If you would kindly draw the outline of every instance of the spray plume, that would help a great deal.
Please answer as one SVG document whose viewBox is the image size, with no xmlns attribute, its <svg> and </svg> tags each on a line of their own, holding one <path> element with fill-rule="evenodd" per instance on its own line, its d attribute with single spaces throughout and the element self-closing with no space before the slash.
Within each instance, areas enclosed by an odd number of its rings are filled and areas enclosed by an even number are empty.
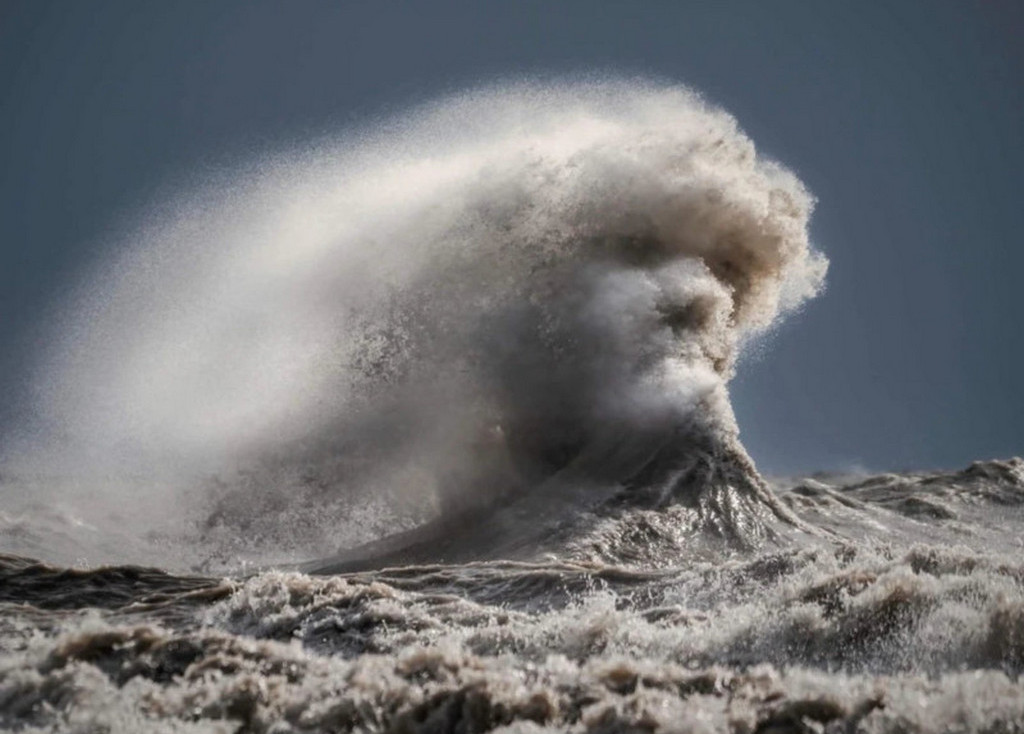
<svg viewBox="0 0 1024 734">
<path fill-rule="evenodd" d="M 226 188 L 207 189 L 147 224 L 70 299 L 37 383 L 38 443 L 52 466 L 58 453 L 71 472 L 146 476 L 148 486 L 113 492 L 112 502 L 152 507 L 170 486 L 191 488 L 166 506 L 194 505 L 197 491 L 207 497 L 205 522 L 251 527 L 282 517 L 318 518 L 317 543 L 342 546 L 340 508 L 372 500 L 420 520 L 539 491 L 553 482 L 623 487 L 656 503 L 685 502 L 699 509 L 703 524 L 731 535 L 758 513 L 782 515 L 741 447 L 726 388 L 742 346 L 821 289 L 827 261 L 807 243 L 812 198 L 791 172 L 760 157 L 732 118 L 684 88 L 635 82 L 601 82 L 496 87 L 445 99 L 370 133 L 271 160 Z M 198 479 L 216 475 L 219 489 Z"/>
</svg>

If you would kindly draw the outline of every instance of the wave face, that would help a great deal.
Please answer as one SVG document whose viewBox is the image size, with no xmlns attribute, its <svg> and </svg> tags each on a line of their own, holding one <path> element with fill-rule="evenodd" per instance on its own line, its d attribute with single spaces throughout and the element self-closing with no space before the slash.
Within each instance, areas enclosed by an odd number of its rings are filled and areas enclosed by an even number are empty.
<svg viewBox="0 0 1024 734">
<path fill-rule="evenodd" d="M 689 504 L 701 526 L 742 542 L 763 534 L 764 518 L 788 516 L 767 491 L 739 443 L 726 387 L 743 347 L 821 289 L 827 261 L 807 243 L 813 199 L 792 173 L 759 155 L 732 117 L 683 88 L 629 81 L 497 87 L 444 100 L 366 134 L 269 160 L 193 195 L 139 227 L 121 255 L 99 267 L 61 317 L 58 344 L 43 358 L 37 389 L 40 424 L 32 435 L 39 466 L 104 477 L 102 488 L 78 489 L 92 507 L 137 512 L 158 532 L 171 517 L 237 538 L 239 529 L 282 551 L 283 536 L 305 538 L 297 557 L 526 497 L 553 496 L 587 487 L 592 498 L 625 487 L 649 504 Z"/>
</svg>

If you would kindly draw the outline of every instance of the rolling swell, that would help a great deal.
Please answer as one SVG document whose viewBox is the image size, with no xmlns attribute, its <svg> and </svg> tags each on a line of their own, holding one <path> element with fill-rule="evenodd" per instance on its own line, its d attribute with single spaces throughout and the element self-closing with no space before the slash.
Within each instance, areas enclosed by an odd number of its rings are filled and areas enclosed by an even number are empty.
<svg viewBox="0 0 1024 734">
<path fill-rule="evenodd" d="M 349 546 L 365 562 L 422 560 L 440 549 L 447 560 L 499 555 L 517 557 L 574 544 L 577 554 L 642 559 L 643 547 L 614 540 L 638 531 L 614 526 L 622 505 L 647 508 L 645 530 L 673 545 L 682 531 L 704 532 L 739 546 L 756 544 L 795 517 L 768 492 L 740 443 L 726 389 L 742 347 L 821 289 L 827 261 L 807 243 L 812 199 L 792 173 L 760 156 L 733 119 L 684 88 L 612 81 L 493 88 L 444 100 L 370 133 L 268 160 L 248 179 L 208 189 L 138 229 L 128 248 L 85 283 L 62 319 L 56 347 L 44 356 L 32 450 L 39 465 L 72 465 L 76 474 L 147 476 L 146 486 L 105 481 L 89 502 L 136 513 L 147 532 L 189 535 L 187 553 L 246 555 L 245 547 L 217 548 L 223 537 L 251 536 L 255 561 L 308 558 Z M 355 512 L 373 507 L 373 522 Z"/>
</svg>

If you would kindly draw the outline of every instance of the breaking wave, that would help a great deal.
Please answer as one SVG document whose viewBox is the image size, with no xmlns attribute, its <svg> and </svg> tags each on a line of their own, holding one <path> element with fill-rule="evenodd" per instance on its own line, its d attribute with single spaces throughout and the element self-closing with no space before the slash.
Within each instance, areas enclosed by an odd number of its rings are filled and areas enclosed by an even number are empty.
<svg viewBox="0 0 1024 734">
<path fill-rule="evenodd" d="M 758 156 L 733 119 L 684 89 L 629 81 L 494 87 L 441 101 L 364 133 L 261 161 L 148 216 L 114 257 L 101 263 L 64 305 L 36 377 L 36 425 L 6 439 L 0 481 L 0 728 L 24 731 L 308 732 L 313 731 L 559 732 L 666 731 L 1024 731 L 1024 459 L 980 461 L 960 470 L 857 476 L 819 474 L 765 485 L 740 443 L 726 388 L 746 345 L 821 289 L 826 263 L 806 240 L 812 199 L 790 172 Z"/>
<path fill-rule="evenodd" d="M 61 471 L 76 476 L 75 490 L 46 479 L 63 503 L 85 498 L 96 522 L 132 525 L 166 540 L 183 528 L 225 553 L 306 558 L 403 532 L 391 546 L 367 546 L 370 556 L 400 552 L 457 525 L 476 537 L 442 547 L 450 558 L 474 557 L 482 544 L 509 556 L 544 545 L 538 531 L 524 541 L 523 528 L 552 517 L 543 537 L 578 542 L 576 519 L 589 506 L 590 551 L 628 559 L 640 551 L 616 546 L 616 504 L 682 511 L 644 522 L 653 537 L 680 523 L 744 545 L 770 534 L 772 522 L 798 522 L 764 485 L 740 443 L 726 388 L 743 347 L 821 289 L 827 262 L 807 241 L 813 199 L 792 172 L 758 154 L 733 118 L 684 88 L 647 83 L 603 81 L 495 87 L 445 99 L 367 132 L 272 158 L 178 201 L 136 229 L 118 255 L 97 267 L 61 313 L 55 346 L 43 355 L 35 392 L 38 424 L 6 459 L 24 473 Z M 493 507 L 511 508 L 500 521 L 480 519 Z"/>
</svg>

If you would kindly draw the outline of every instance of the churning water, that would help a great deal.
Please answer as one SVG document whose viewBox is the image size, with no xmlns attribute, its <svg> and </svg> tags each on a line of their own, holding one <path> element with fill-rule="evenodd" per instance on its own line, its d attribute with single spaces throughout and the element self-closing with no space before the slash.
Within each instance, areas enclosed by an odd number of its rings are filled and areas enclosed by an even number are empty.
<svg viewBox="0 0 1024 734">
<path fill-rule="evenodd" d="M 791 172 L 759 155 L 732 118 L 685 89 L 647 83 L 601 82 L 496 87 L 444 100 L 366 133 L 267 159 L 152 214 L 60 306 L 33 384 L 34 422 L 11 431 L 4 445 L 0 578 L 0 725 L 28 731 L 921 731 L 1024 730 L 1024 561 L 1024 462 L 980 462 L 960 472 L 765 481 L 740 443 L 726 387 L 745 348 L 822 289 L 828 262 L 807 241 L 813 199 Z"/>
</svg>

